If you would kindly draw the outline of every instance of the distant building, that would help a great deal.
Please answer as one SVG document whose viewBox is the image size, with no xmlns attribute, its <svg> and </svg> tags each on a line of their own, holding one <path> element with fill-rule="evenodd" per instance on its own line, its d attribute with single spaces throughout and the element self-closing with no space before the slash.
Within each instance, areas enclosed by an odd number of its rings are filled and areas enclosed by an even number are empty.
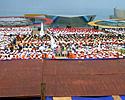
<svg viewBox="0 0 125 100">
<path fill-rule="evenodd" d="M 111 15 L 110 18 L 125 18 L 125 9 L 114 8 L 114 15 Z"/>
</svg>

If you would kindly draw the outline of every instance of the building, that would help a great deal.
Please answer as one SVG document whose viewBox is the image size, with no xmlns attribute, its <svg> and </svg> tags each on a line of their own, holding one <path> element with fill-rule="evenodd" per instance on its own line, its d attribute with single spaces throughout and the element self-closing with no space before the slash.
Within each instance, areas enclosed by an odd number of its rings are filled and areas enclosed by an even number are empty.
<svg viewBox="0 0 125 100">
<path fill-rule="evenodd" d="M 115 8 L 114 9 L 114 15 L 111 15 L 110 18 L 125 18 L 125 9 Z"/>
</svg>

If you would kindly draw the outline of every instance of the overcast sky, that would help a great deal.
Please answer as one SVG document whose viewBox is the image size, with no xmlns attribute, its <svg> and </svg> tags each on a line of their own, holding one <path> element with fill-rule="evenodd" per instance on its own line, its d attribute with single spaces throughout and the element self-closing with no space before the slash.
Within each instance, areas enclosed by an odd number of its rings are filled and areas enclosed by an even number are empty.
<svg viewBox="0 0 125 100">
<path fill-rule="evenodd" d="M 114 7 L 121 8 L 125 8 L 125 0 L 0 0 L 0 13 L 3 14 L 10 13 L 10 14 L 15 12 L 20 13 L 37 13 L 41 11 L 41 13 L 46 11 L 50 11 L 54 12 L 54 11 L 56 12 L 61 11 L 65 12 L 66 11 L 70 12 L 74 11 L 74 12 L 78 10 L 85 10 L 89 12 L 88 8 L 89 9 L 113 9 Z"/>
</svg>

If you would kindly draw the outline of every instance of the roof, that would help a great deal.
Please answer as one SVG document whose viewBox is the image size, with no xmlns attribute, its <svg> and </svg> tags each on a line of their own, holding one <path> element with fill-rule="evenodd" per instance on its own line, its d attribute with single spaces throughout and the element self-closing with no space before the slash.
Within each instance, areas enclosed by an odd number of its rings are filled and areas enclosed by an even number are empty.
<svg viewBox="0 0 125 100">
<path fill-rule="evenodd" d="M 18 60 L 4 61 L 0 61 L 0 97 L 5 97 L 26 96 L 39 96 L 40 94 L 41 86 L 41 82 L 44 82 L 46 85 L 46 96 L 96 96 L 119 95 L 125 95 L 125 85 L 124 87 L 125 81 L 125 59 L 119 59 L 115 60 L 65 60 Z"/>
<path fill-rule="evenodd" d="M 125 19 L 110 19 L 106 20 L 98 20 L 87 23 L 92 26 L 98 26 L 102 28 L 125 28 Z"/>
<path fill-rule="evenodd" d="M 87 16 L 83 15 L 85 16 L 79 15 L 54 15 L 56 16 L 52 15 L 54 16 L 50 15 L 47 15 L 47 17 L 53 20 L 52 25 L 51 23 L 51 27 L 60 27 L 58 26 L 63 27 L 68 27 L 66 26 L 76 27 L 83 27 L 88 26 L 87 23 L 91 21 L 93 21 L 96 16 L 94 15 L 87 15 L 89 16 L 85 15 Z"/>
<path fill-rule="evenodd" d="M 70 14 L 72 15 L 66 14 L 45 14 L 48 16 L 52 16 L 65 17 L 69 17 L 69 18 L 73 17 L 77 17 L 88 16 L 95 16 L 97 15 L 93 15 L 87 14 L 89 15 L 79 14 Z"/>
</svg>

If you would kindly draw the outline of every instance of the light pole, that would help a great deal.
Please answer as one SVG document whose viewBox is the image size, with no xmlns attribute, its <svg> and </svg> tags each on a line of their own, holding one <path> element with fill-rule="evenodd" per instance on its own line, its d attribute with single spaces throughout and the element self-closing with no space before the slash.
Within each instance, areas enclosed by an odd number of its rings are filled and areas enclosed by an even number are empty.
<svg viewBox="0 0 125 100">
<path fill-rule="evenodd" d="M 40 89 L 41 93 L 41 100 L 45 100 L 46 98 L 46 83 L 44 81 L 44 64 L 45 66 L 44 61 L 42 58 L 42 81 L 40 85 L 41 85 L 41 91 Z M 41 28 L 40 32 L 41 38 L 44 34 L 43 25 L 43 22 L 41 22 Z"/>
<path fill-rule="evenodd" d="M 46 83 L 44 81 L 44 62 L 42 58 L 42 76 L 41 89 L 41 100 L 45 100 L 46 96 Z"/>
</svg>

